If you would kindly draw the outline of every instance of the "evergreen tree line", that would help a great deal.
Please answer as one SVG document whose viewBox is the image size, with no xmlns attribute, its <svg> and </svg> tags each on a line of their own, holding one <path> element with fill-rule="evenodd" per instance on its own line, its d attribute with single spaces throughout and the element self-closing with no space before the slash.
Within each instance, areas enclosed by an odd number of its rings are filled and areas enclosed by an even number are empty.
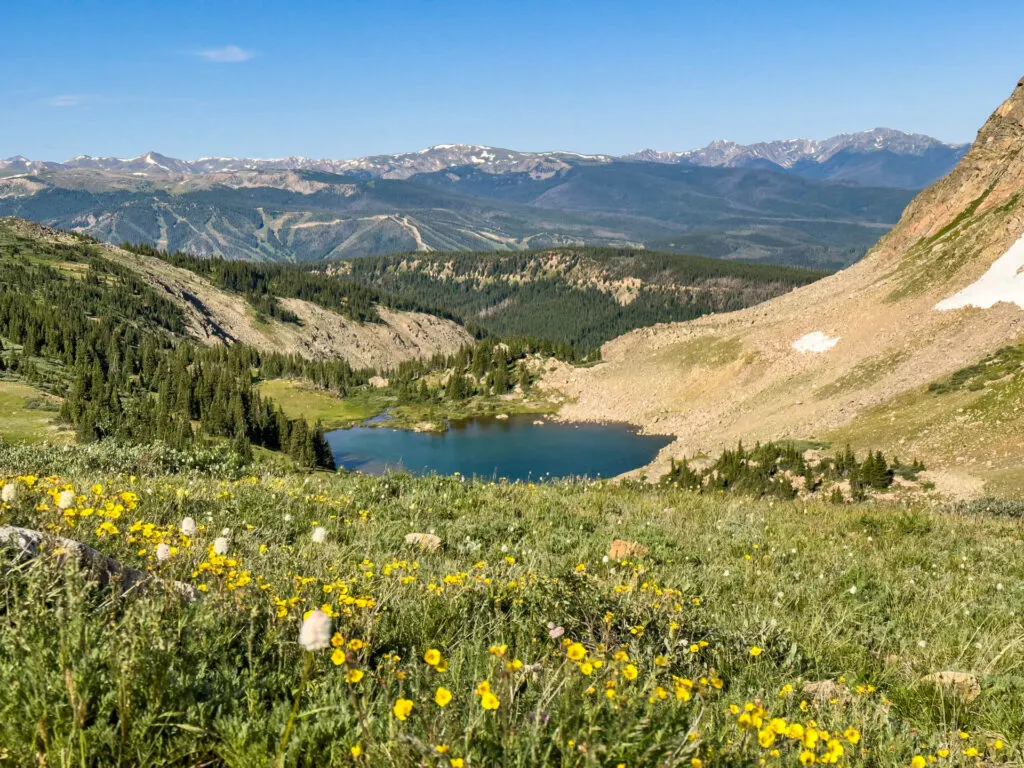
<svg viewBox="0 0 1024 768">
<path fill-rule="evenodd" d="M 457 318 L 478 337 L 537 337 L 571 346 L 582 359 L 607 340 L 633 329 L 658 323 L 689 320 L 711 312 L 724 312 L 746 307 L 822 277 L 824 273 L 792 267 L 754 264 L 675 254 L 595 248 L 575 248 L 513 253 L 418 253 L 355 259 L 346 263 L 346 280 L 362 283 L 380 292 L 391 306 L 402 306 L 403 299 L 433 313 L 444 312 Z M 645 285 L 626 303 L 587 282 L 587 275 L 598 275 L 608 282 L 637 278 Z M 321 265 L 306 265 L 306 269 L 323 270 Z"/>
<path fill-rule="evenodd" d="M 548 357 L 563 355 L 572 360 L 572 348 L 537 339 L 485 339 L 470 345 L 465 345 L 453 354 L 434 356 L 427 360 L 411 360 L 402 362 L 395 370 L 388 373 L 390 386 L 401 402 L 457 402 L 481 395 L 504 395 L 518 387 L 525 392 L 531 388 L 535 377 L 530 368 L 529 361 L 533 356 Z"/>
<path fill-rule="evenodd" d="M 822 272 L 794 267 L 756 264 L 685 255 L 601 248 L 581 248 L 496 254 L 470 252 L 405 254 L 349 260 L 341 268 L 330 262 L 291 264 L 236 261 L 163 251 L 148 245 L 124 243 L 123 248 L 162 259 L 203 276 L 222 289 L 243 295 L 258 315 L 274 317 L 285 322 L 299 322 L 299 318 L 282 307 L 277 297 L 292 297 L 307 300 L 361 322 L 378 322 L 377 304 L 400 310 L 420 311 L 461 323 L 475 338 L 539 338 L 559 345 L 561 359 L 581 360 L 592 356 L 602 343 L 635 328 L 659 323 L 690 320 L 711 312 L 724 312 L 746 307 L 822 277 Z M 628 303 L 579 279 L 580 275 L 596 272 L 609 281 L 639 278 L 645 285 Z M 560 271 L 551 273 L 551 258 L 559 259 Z"/>
<path fill-rule="evenodd" d="M 226 260 L 220 257 L 205 258 L 178 251 L 169 253 L 146 244 L 134 244 L 125 242 L 122 248 L 139 254 L 156 257 L 205 277 L 222 290 L 242 294 L 259 315 L 273 317 L 284 322 L 300 323 L 300 318 L 279 304 L 278 297 L 303 299 L 337 312 L 350 319 L 360 322 L 379 322 L 380 318 L 375 305 L 383 300 L 375 290 L 364 285 L 324 276 L 293 265 Z"/>
<path fill-rule="evenodd" d="M 205 436 L 231 439 L 239 453 L 249 457 L 253 445 L 286 452 L 305 466 L 334 466 L 321 426 L 310 427 L 304 419 L 288 419 L 277 405 L 254 390 L 252 377 L 262 364 L 285 375 L 306 375 L 341 392 L 366 379 L 342 361 L 314 363 L 278 354 L 263 355 L 246 346 L 203 348 L 179 337 L 186 324 L 179 308 L 134 277 L 133 273 L 83 248 L 0 239 L 0 336 L 23 348 L 18 355 L 9 355 L 11 366 L 29 381 L 50 384 L 48 388 L 64 397 L 61 414 L 83 442 L 111 437 L 135 441 L 163 440 L 178 447 Z M 45 377 L 32 358 L 45 360 L 49 372 Z M 55 264 L 71 265 L 58 270 Z"/>
<path fill-rule="evenodd" d="M 760 497 L 767 496 L 786 499 L 795 497 L 800 486 L 807 492 L 814 492 L 828 484 L 849 481 L 852 500 L 864 500 L 868 490 L 883 491 L 891 487 L 897 475 L 912 480 L 925 468 L 918 459 L 904 466 L 897 457 L 890 461 L 880 452 L 868 450 L 864 458 L 859 460 L 849 444 L 842 452 L 813 463 L 805 459 L 803 451 L 791 443 L 759 443 L 752 449 L 746 449 L 741 442 L 734 450 L 727 449 L 712 463 L 704 469 L 695 469 L 687 459 L 672 461 L 670 471 L 660 478 L 663 484 L 702 492 L 707 491 L 736 492 Z M 841 503 L 846 500 L 836 484 L 831 493 L 831 501 Z M 801 483 L 794 482 L 796 478 L 803 478 Z"/>
</svg>

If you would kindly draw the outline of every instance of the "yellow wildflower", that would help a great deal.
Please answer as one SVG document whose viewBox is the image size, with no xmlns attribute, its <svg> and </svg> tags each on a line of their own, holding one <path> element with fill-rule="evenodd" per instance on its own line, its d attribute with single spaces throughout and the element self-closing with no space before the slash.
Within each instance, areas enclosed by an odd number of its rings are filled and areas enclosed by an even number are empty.
<svg viewBox="0 0 1024 768">
<path fill-rule="evenodd" d="M 403 721 L 407 719 L 413 708 L 413 703 L 411 700 L 403 698 L 398 698 L 394 703 L 392 711 L 397 720 Z"/>
</svg>

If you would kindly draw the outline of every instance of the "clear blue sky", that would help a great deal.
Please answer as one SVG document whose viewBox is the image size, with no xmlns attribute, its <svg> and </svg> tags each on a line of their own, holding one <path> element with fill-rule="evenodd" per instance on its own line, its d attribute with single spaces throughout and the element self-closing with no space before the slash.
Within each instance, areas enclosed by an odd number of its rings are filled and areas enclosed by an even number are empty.
<svg viewBox="0 0 1024 768">
<path fill-rule="evenodd" d="M 475 143 L 522 149 L 622 153 L 644 148 L 689 149 L 721 137 L 743 142 L 805 136 L 817 138 L 879 126 L 927 133 L 948 141 L 967 141 L 1024 73 L 1024 3 L 1019 0 L 747 1 L 604 2 L 597 0 L 531 2 L 255 1 L 0 0 L 0 100 L 0 157 L 21 153 L 37 159 L 65 159 L 76 154 L 132 156 L 151 150 L 186 158 L 208 155 L 346 157 L 411 150 L 439 143 Z"/>
</svg>

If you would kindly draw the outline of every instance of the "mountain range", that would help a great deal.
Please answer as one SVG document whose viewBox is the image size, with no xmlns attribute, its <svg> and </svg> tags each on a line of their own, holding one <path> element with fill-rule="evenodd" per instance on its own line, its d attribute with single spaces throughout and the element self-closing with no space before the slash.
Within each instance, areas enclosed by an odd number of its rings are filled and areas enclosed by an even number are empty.
<svg viewBox="0 0 1024 768">
<path fill-rule="evenodd" d="M 344 160 L 213 158 L 185 161 L 151 152 L 133 159 L 77 157 L 62 164 L 16 157 L 0 161 L 0 215 L 12 215 L 86 233 L 109 242 L 144 243 L 198 255 L 257 260 L 317 260 L 410 251 L 516 250 L 587 245 L 640 248 L 830 268 L 853 264 L 896 220 L 916 189 L 947 172 L 963 150 L 927 137 L 880 129 L 821 141 L 776 142 L 746 147 L 718 142 L 695 153 L 645 153 L 621 158 L 563 152 L 535 153 L 465 145 L 443 145 L 413 153 Z"/>
<path fill-rule="evenodd" d="M 632 161 L 688 164 L 707 167 L 758 167 L 771 170 L 784 170 L 808 178 L 850 181 L 871 186 L 921 188 L 942 175 L 965 153 L 968 145 L 944 143 L 929 136 L 882 128 L 851 134 L 841 134 L 824 140 L 796 139 L 743 145 L 719 139 L 702 148 L 683 152 L 647 149 L 621 156 L 567 152 L 527 152 L 469 144 L 441 144 L 414 152 L 347 159 L 313 159 L 295 156 L 273 159 L 216 157 L 182 160 L 151 152 L 132 158 L 78 156 L 63 162 L 40 161 L 18 156 L 0 160 L 0 174 L 38 173 L 47 170 L 84 168 L 123 173 L 188 175 L 263 170 L 310 170 L 336 174 L 355 174 L 369 178 L 407 179 L 417 175 L 470 166 L 492 174 L 528 174 L 535 178 L 546 178 L 580 164 Z M 885 168 L 883 162 L 899 162 L 900 168 Z"/>
</svg>

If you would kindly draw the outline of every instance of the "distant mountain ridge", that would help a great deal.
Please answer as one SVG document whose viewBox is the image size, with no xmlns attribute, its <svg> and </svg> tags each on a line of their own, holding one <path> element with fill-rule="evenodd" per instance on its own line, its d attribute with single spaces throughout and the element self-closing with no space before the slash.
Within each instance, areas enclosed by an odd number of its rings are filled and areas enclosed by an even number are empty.
<svg viewBox="0 0 1024 768">
<path fill-rule="evenodd" d="M 696 165 L 738 167 L 755 160 L 765 160 L 784 168 L 791 168 L 802 161 L 825 162 L 838 153 L 844 151 L 868 152 L 881 151 L 918 156 L 937 148 L 957 149 L 965 154 L 970 144 L 947 144 L 927 135 L 909 133 L 887 128 L 877 128 L 857 133 L 837 135 L 823 140 L 801 138 L 757 143 L 745 145 L 723 140 L 714 141 L 702 148 L 683 152 L 666 152 L 649 149 L 621 158 L 657 162 L 689 162 Z"/>
<path fill-rule="evenodd" d="M 516 250 L 585 245 L 640 248 L 828 268 L 852 264 L 894 223 L 915 192 L 951 170 L 964 150 L 926 136 L 878 129 L 819 141 L 799 140 L 745 146 L 723 141 L 689 153 L 646 152 L 620 157 L 559 152 L 527 152 L 465 144 L 438 145 L 416 152 L 341 160 L 292 157 L 274 159 L 222 158 L 177 159 L 153 152 L 127 159 L 79 156 L 60 164 L 16 156 L 0 162 L 0 215 L 12 215 L 86 233 L 109 242 L 144 243 L 203 256 L 264 260 L 315 260 L 413 251 Z"/>
<path fill-rule="evenodd" d="M 189 161 L 169 157 L 156 152 L 149 152 L 134 158 L 95 157 L 80 155 L 64 162 L 37 161 L 17 156 L 0 161 L 0 172 L 7 174 L 12 172 L 33 173 L 49 170 L 85 168 L 118 173 L 132 172 L 159 175 L 198 175 L 230 172 L 276 170 L 309 170 L 341 175 L 352 174 L 366 178 L 407 179 L 422 173 L 432 173 L 456 167 L 478 167 L 490 173 L 528 173 L 537 178 L 546 178 L 581 162 L 607 163 L 616 159 L 608 155 L 588 155 L 569 152 L 526 152 L 468 144 L 444 144 L 413 152 L 348 159 L 316 159 L 294 156 L 272 159 L 221 157 L 206 157 Z"/>
<path fill-rule="evenodd" d="M 490 174 L 525 173 L 536 179 L 548 178 L 581 164 L 600 164 L 616 162 L 650 162 L 717 167 L 761 167 L 784 170 L 810 178 L 846 180 L 871 186 L 924 186 L 947 172 L 967 150 L 968 145 L 946 144 L 932 137 L 880 127 L 854 134 L 842 134 L 822 140 L 796 139 L 742 145 L 721 139 L 702 148 L 683 152 L 648 149 L 627 155 L 583 154 L 565 151 L 528 152 L 470 144 L 443 144 L 412 152 L 347 159 L 315 159 L 296 156 L 271 159 L 224 157 L 205 157 L 186 161 L 154 152 L 127 159 L 81 155 L 63 162 L 32 160 L 19 155 L 0 161 L 0 173 L 6 175 L 64 169 L 85 169 L 151 175 L 194 175 L 246 171 L 281 170 L 305 170 L 372 178 L 401 179 L 463 167 L 473 167 Z M 879 171 L 878 155 L 886 155 L 913 165 L 914 173 L 897 179 Z M 851 157 L 874 170 L 867 173 L 851 171 Z M 843 163 L 832 162 L 842 155 Z"/>
<path fill-rule="evenodd" d="M 673 164 L 689 164 L 707 167 L 757 167 L 787 171 L 803 177 L 857 183 L 869 186 L 884 186 L 914 189 L 922 188 L 946 174 L 969 149 L 969 144 L 946 144 L 932 137 L 885 128 L 877 128 L 853 134 L 841 134 L 824 140 L 794 139 L 742 145 L 729 141 L 715 141 L 700 149 L 681 152 L 646 149 L 620 159 Z"/>
</svg>

